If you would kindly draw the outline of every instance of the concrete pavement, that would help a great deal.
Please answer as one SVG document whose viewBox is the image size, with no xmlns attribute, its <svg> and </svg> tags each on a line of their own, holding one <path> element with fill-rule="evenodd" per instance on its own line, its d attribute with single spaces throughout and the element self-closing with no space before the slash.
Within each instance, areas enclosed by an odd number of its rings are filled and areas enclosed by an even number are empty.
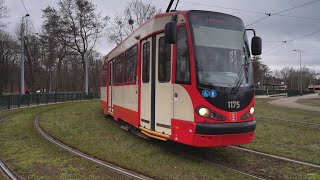
<svg viewBox="0 0 320 180">
<path fill-rule="evenodd" d="M 319 98 L 319 102 L 320 100 L 320 96 L 317 92 L 316 94 L 312 94 L 300 96 L 297 96 L 285 98 L 281 98 L 270 101 L 269 103 L 275 105 L 291 108 L 306 110 L 320 112 L 320 107 L 310 106 L 305 105 L 297 103 L 296 101 L 299 99 L 315 98 Z"/>
</svg>

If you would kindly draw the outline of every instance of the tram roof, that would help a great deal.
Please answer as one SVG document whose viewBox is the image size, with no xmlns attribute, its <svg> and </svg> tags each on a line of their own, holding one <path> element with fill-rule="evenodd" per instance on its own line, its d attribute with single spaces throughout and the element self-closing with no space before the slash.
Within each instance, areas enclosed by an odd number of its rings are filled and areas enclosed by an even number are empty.
<svg viewBox="0 0 320 180">
<path fill-rule="evenodd" d="M 109 59 L 106 58 L 111 55 L 115 50 L 125 43 L 131 38 L 134 38 L 134 35 L 139 35 L 139 32 L 141 32 L 141 29 L 147 26 L 153 22 L 157 19 L 165 17 L 169 17 L 175 14 L 184 14 L 188 12 L 187 10 L 185 11 L 173 11 L 165 13 L 161 13 L 154 16 L 140 26 L 133 32 L 127 37 L 118 45 L 114 48 L 106 55 L 103 57 L 103 61 L 106 62 L 107 60 L 109 61 L 110 60 L 114 58 L 113 57 Z M 147 34 L 144 35 L 147 35 L 151 33 L 156 31 L 151 31 Z M 140 37 L 142 38 L 146 37 L 144 36 Z M 137 39 L 137 41 L 139 40 L 141 39 Z M 162 30 L 164 28 L 163 26 Z M 136 43 L 132 44 L 133 45 Z"/>
</svg>

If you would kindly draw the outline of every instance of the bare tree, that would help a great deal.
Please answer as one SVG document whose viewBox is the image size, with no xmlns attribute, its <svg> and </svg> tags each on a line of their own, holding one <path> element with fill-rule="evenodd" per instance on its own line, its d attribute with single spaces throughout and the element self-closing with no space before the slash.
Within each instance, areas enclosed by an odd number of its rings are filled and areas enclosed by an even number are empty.
<svg viewBox="0 0 320 180">
<path fill-rule="evenodd" d="M 143 1 L 139 0 L 132 0 L 126 7 L 123 12 L 119 13 L 113 18 L 109 24 L 109 26 L 107 32 L 108 38 L 110 42 L 118 44 L 126 37 L 130 34 L 136 29 L 152 17 L 157 14 L 161 12 L 161 9 L 157 9 L 155 6 L 150 3 L 144 3 Z"/>
<path fill-rule="evenodd" d="M 93 3 L 86 0 L 63 0 L 58 3 L 59 5 L 62 20 L 64 25 L 68 26 L 68 38 L 71 43 L 68 43 L 68 47 L 78 52 L 81 58 L 81 62 L 85 73 L 85 76 L 82 77 L 85 82 L 84 86 L 85 88 L 85 92 L 88 93 L 88 64 L 86 61 L 89 52 L 91 52 L 95 45 L 98 38 L 100 34 L 104 29 L 107 23 L 108 17 L 102 17 L 101 14 L 96 13 L 96 7 Z"/>
<path fill-rule="evenodd" d="M 57 11 L 52 7 L 49 6 L 43 10 L 44 15 L 43 13 L 44 22 L 42 27 L 43 31 L 43 33 L 42 38 L 47 47 L 49 48 L 48 51 L 52 53 L 49 54 L 49 59 L 53 59 L 51 60 L 56 63 L 56 73 L 57 73 L 55 77 L 56 81 L 55 82 L 55 90 L 61 91 L 62 87 L 62 82 L 61 69 L 63 61 L 64 61 L 67 54 L 67 46 L 69 42 L 68 43 L 67 34 L 67 29 Z"/>
<path fill-rule="evenodd" d="M 102 66 L 102 60 L 101 62 L 102 55 L 99 53 L 93 50 L 90 54 L 88 58 L 89 58 L 90 68 L 89 74 L 90 82 L 90 86 L 92 91 L 97 92 L 101 89 L 99 89 L 100 85 L 100 73 Z"/>
<path fill-rule="evenodd" d="M 5 2 L 4 0 L 0 0 L 0 28 L 2 28 L 6 26 L 7 25 L 3 22 L 2 21 L 3 19 L 8 17 L 9 10 L 8 9 L 5 5 L 4 2 Z"/>
<path fill-rule="evenodd" d="M 34 35 L 30 35 L 26 37 L 24 43 L 25 51 L 24 51 L 26 56 L 25 63 L 26 68 L 25 71 L 26 77 L 25 79 L 27 87 L 31 88 L 33 90 L 38 89 L 39 85 L 37 79 L 39 76 L 40 68 L 41 55 L 39 49 L 41 49 L 41 47 L 40 38 Z"/>
<path fill-rule="evenodd" d="M 19 51 L 19 45 L 17 41 L 18 40 L 13 39 L 13 37 L 7 33 L 2 31 L 0 31 L 0 93 L 8 91 L 12 91 L 16 88 L 18 88 L 17 83 L 18 85 L 19 79 L 19 69 L 18 65 Z"/>
</svg>

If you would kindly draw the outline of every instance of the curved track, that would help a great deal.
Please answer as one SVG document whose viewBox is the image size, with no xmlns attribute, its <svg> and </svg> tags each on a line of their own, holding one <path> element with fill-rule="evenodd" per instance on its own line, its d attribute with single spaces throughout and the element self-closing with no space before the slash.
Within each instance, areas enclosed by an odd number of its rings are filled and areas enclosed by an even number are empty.
<svg viewBox="0 0 320 180">
<path fill-rule="evenodd" d="M 19 179 L 18 175 L 8 168 L 8 167 L 0 158 L 0 170 L 2 170 L 3 171 L 5 176 L 10 179 L 13 180 L 19 180 L 20 178 Z M 0 119 L 0 123 L 4 122 L 7 119 L 15 115 L 18 112 L 14 112 L 16 113 L 11 114 Z"/>
<path fill-rule="evenodd" d="M 267 178 L 261 176 L 246 172 L 233 168 L 232 168 L 228 166 L 222 165 L 218 163 L 210 161 L 206 159 L 201 158 L 197 156 L 188 154 L 185 154 L 185 156 L 190 158 L 191 159 L 206 161 L 207 164 L 210 165 L 214 165 L 225 168 L 226 169 L 228 169 L 237 173 L 239 173 L 246 176 L 257 179 L 262 180 L 266 180 Z"/>
<path fill-rule="evenodd" d="M 13 171 L 9 169 L 7 165 L 1 160 L 0 161 L 0 167 L 1 169 L 8 178 L 12 180 L 18 180 L 20 179 Z"/>
<path fill-rule="evenodd" d="M 72 148 L 55 139 L 43 131 L 39 126 L 39 120 L 38 122 L 39 116 L 35 116 L 37 117 L 34 120 L 34 127 L 39 134 L 44 138 L 50 142 L 68 151 L 73 154 L 81 157 L 86 159 L 103 166 L 118 172 L 125 175 L 129 177 L 143 180 L 147 180 L 151 179 L 151 178 L 144 176 L 126 169 L 116 166 L 112 164 L 92 157 L 82 152 Z"/>
<path fill-rule="evenodd" d="M 100 160 L 92 157 L 91 156 L 81 152 L 66 145 L 47 134 L 39 127 L 39 122 L 38 120 L 39 116 L 34 117 L 34 127 L 39 134 L 47 140 L 52 143 L 60 147 L 65 149 L 71 153 L 91 161 L 113 170 L 132 178 L 139 179 L 152 179 L 150 178 L 142 175 L 114 165 Z M 256 154 L 263 156 L 272 158 L 285 161 L 302 165 L 304 165 L 320 169 L 320 165 L 288 158 L 261 152 L 241 147 L 235 146 L 230 146 L 228 147 Z M 233 171 L 253 178 L 260 179 L 267 179 L 264 177 L 262 177 L 258 175 L 252 174 L 239 170 L 226 166 L 219 164 L 214 162 L 208 161 L 208 164 L 214 164 L 219 166 Z M 0 160 L 0 167 L 5 174 L 9 179 L 20 179 L 14 172 L 9 169 L 8 168 L 4 162 Z M 17 113 L 13 113 L 13 114 L 7 116 L 0 119 L 0 123 L 11 117 L 15 115 Z M 320 125 L 318 124 L 310 123 L 306 123 L 306 124 L 311 125 Z M 198 158 L 194 156 L 193 156 L 191 158 Z M 190 157 L 190 155 L 186 155 L 188 156 Z"/>
<path fill-rule="evenodd" d="M 241 147 L 235 146 L 229 146 L 229 147 L 240 150 L 245 151 L 247 152 L 256 154 L 272 158 L 281 160 L 289 162 L 298 164 L 303 165 L 309 166 L 317 168 L 320 168 L 320 165 L 306 162 L 293 159 L 283 157 L 275 155 L 270 154 L 257 151 Z"/>
</svg>

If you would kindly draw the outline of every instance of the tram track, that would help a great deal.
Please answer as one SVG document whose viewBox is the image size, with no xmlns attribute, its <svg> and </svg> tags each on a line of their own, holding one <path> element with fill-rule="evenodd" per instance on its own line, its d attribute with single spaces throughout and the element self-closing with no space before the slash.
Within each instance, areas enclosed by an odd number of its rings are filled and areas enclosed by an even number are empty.
<svg viewBox="0 0 320 180">
<path fill-rule="evenodd" d="M 240 174 L 247 176 L 251 178 L 264 180 L 265 179 L 277 179 L 277 177 L 273 177 L 269 175 L 264 176 L 263 174 L 257 172 L 251 171 L 247 171 L 240 168 L 235 167 L 231 165 L 226 165 L 222 163 L 211 161 L 205 158 L 198 155 L 193 155 L 186 153 L 185 152 L 183 156 L 184 156 L 190 159 L 197 159 L 202 161 L 210 165 L 220 166 L 221 167 Z M 320 165 L 318 165 L 306 162 L 296 160 L 265 153 L 260 152 L 240 147 L 232 146 L 229 147 L 252 153 L 256 155 L 263 156 L 268 158 L 272 158 L 276 160 L 281 161 L 288 162 L 301 165 L 308 166 L 315 168 L 320 168 Z M 66 145 L 59 141 L 53 138 L 49 135 L 45 134 L 45 138 L 49 141 L 63 148 L 76 155 L 80 156 L 84 158 L 92 161 L 101 165 L 105 166 L 103 161 L 93 158 L 89 155 L 83 153 Z M 37 116 L 34 121 L 34 124 L 35 128 L 41 128 L 37 125 L 38 123 L 38 119 L 39 117 Z M 134 177 L 135 178 L 139 179 L 148 178 L 146 177 L 140 178 Z M 39 134 L 45 133 L 40 129 L 41 133 Z M 108 162 L 106 167 L 110 167 Z M 82 155 L 89 156 L 87 157 L 83 157 Z"/>
<path fill-rule="evenodd" d="M 53 138 L 49 135 L 44 132 L 39 126 L 39 115 L 36 115 L 33 121 L 34 127 L 40 135 L 46 139 L 50 142 L 55 144 L 78 156 L 96 163 L 103 166 L 111 169 L 132 178 L 139 179 L 151 179 L 151 178 L 129 171 L 120 167 L 115 166 L 109 163 L 102 161 L 75 149 L 72 148 Z M 187 153 L 185 156 L 191 158 L 189 159 L 195 158 L 199 158 L 206 162 L 209 165 L 214 165 L 222 167 L 243 175 L 253 178 L 258 179 L 277 179 L 275 178 L 270 178 L 270 176 L 265 176 L 262 174 L 256 173 L 251 171 L 247 171 L 237 167 L 233 166 L 225 165 L 225 163 L 214 162 L 197 155 L 194 156 Z M 228 146 L 231 148 L 244 151 L 258 155 L 279 160 L 292 163 L 316 168 L 320 168 L 320 165 L 315 164 L 296 160 L 279 156 L 261 152 L 241 147 L 235 146 Z M 1 164 L 2 170 L 6 175 L 9 179 L 19 179 L 18 176 L 14 177 L 10 177 L 10 175 L 7 175 L 6 171 L 16 174 L 9 169 L 4 171 Z M 19 112 L 16 112 L 0 119 L 0 123 L 13 116 Z M 0 159 L 0 164 L 2 162 Z M 4 164 L 5 168 L 7 166 Z"/>
<path fill-rule="evenodd" d="M 0 158 L 0 167 L 2 172 L 3 170 L 4 175 L 8 178 L 12 180 L 20 180 L 20 178 L 15 174 L 17 173 L 15 173 L 10 169 L 8 167 L 5 162 L 3 162 Z"/>
<path fill-rule="evenodd" d="M 152 178 L 150 178 L 131 171 L 109 163 L 95 158 L 78 150 L 71 147 L 54 138 L 42 130 L 39 125 L 39 115 L 34 118 L 34 122 L 33 122 L 35 130 L 44 138 L 48 141 L 68 151 L 73 154 L 81 157 L 108 168 L 109 168 L 123 174 L 133 178 L 138 179 L 148 180 Z M 269 179 L 255 174 L 250 173 L 234 168 L 230 167 L 217 163 L 200 158 L 189 154 L 184 154 L 184 156 L 190 159 L 200 160 L 204 162 L 209 165 L 213 165 L 221 167 L 229 170 L 255 179 L 264 180 Z"/>
<path fill-rule="evenodd" d="M 227 169 L 236 173 L 237 173 L 247 176 L 251 178 L 262 180 L 267 180 L 270 179 L 256 174 L 255 174 L 243 171 L 239 169 L 233 168 L 229 166 L 223 165 L 216 162 L 210 161 L 204 158 L 200 157 L 196 155 L 193 155 L 187 154 L 185 152 L 184 156 L 190 159 L 198 160 L 204 162 L 209 165 L 213 165 L 221 167 L 225 169 Z"/>
<path fill-rule="evenodd" d="M 218 160 L 209 156 L 204 153 L 199 153 L 199 152 L 195 150 L 190 150 L 192 151 L 185 152 L 184 156 L 190 158 L 190 159 L 201 160 L 207 163 L 208 165 L 212 165 L 219 166 L 237 173 L 253 178 L 263 180 L 280 179 L 282 178 L 278 176 L 276 172 L 269 172 L 265 174 L 258 169 L 253 168 L 254 166 L 246 164 L 252 168 L 242 168 L 229 162 L 226 162 L 218 158 Z M 235 146 L 227 146 L 229 147 L 238 150 L 244 151 L 247 153 L 245 154 L 250 153 L 258 157 L 262 157 L 265 159 L 269 159 L 276 164 L 278 163 L 285 164 L 289 163 L 293 164 L 290 166 L 294 167 L 294 164 L 299 165 L 306 166 L 317 169 L 320 169 L 320 165 L 302 161 L 297 160 L 279 156 L 265 153 L 256 151 L 241 147 Z M 216 156 L 217 151 L 212 149 L 207 149 L 206 151 L 211 154 L 215 154 L 214 156 Z"/>
<path fill-rule="evenodd" d="M 120 167 L 110 163 L 100 160 L 82 152 L 71 147 L 55 139 L 51 136 L 46 133 L 40 128 L 39 123 L 39 115 L 37 115 L 34 119 L 33 123 L 34 125 L 35 130 L 45 139 L 50 142 L 70 152 L 70 153 L 88 160 L 93 162 L 122 174 L 132 178 L 144 180 L 148 180 L 153 179 L 137 173 Z"/>
<path fill-rule="evenodd" d="M 194 149 L 188 147 L 186 151 L 182 155 L 188 158 L 197 160 L 201 160 L 209 165 L 214 165 L 219 166 L 244 175 L 252 178 L 259 179 L 278 179 L 282 177 L 278 175 L 276 171 L 274 172 L 269 172 L 266 174 L 255 166 L 254 164 L 247 164 L 245 165 L 251 168 L 242 167 L 232 163 L 233 161 L 232 159 L 229 163 L 228 159 L 221 158 L 217 158 L 221 152 L 225 151 L 221 149 L 218 150 L 214 148 L 210 149 L 205 149 L 199 152 L 198 149 Z M 289 165 L 291 168 L 295 168 L 304 166 L 306 167 L 313 168 L 316 172 L 320 172 L 320 165 L 312 163 L 275 155 L 257 151 L 237 146 L 229 146 L 224 148 L 230 148 L 234 149 L 233 152 L 238 151 L 242 151 L 244 155 L 249 153 L 258 158 L 262 158 L 269 161 L 264 165 L 269 166 L 272 164 L 275 165 L 285 166 Z M 222 154 L 226 158 L 233 154 Z M 263 167 L 258 168 L 264 169 Z M 274 162 L 270 164 L 270 162 Z"/>
<path fill-rule="evenodd" d="M 237 146 L 228 146 L 231 148 L 244 151 L 247 152 L 259 155 L 272 158 L 285 161 L 288 162 L 289 162 L 302 165 L 308 166 L 316 168 L 319 168 L 320 170 L 320 165 L 308 162 L 301 161 L 293 159 L 288 158 L 275 155 L 262 152 L 261 152 L 254 150 L 249 149 Z"/>
<path fill-rule="evenodd" d="M 5 162 L 0 159 L 0 171 L 2 171 L 5 176 L 9 179 L 14 180 L 20 180 L 19 176 L 13 171 L 11 170 Z M 11 114 L 3 117 L 0 119 L 0 123 L 4 122 L 6 120 L 11 117 L 12 117 L 18 113 L 19 112 L 15 112 Z"/>
</svg>

